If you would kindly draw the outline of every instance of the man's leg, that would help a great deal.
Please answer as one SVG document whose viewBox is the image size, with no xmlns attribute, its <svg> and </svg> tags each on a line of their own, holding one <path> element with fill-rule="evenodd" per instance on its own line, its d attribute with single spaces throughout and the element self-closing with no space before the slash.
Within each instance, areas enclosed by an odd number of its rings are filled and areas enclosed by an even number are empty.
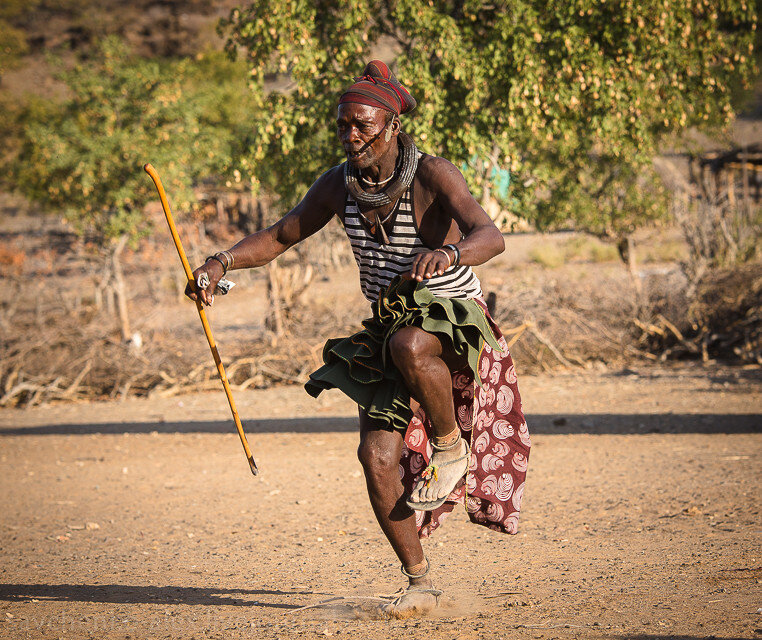
<svg viewBox="0 0 762 640">
<path fill-rule="evenodd" d="M 414 512 L 405 504 L 404 491 L 399 472 L 399 466 L 402 448 L 402 433 L 378 428 L 362 409 L 360 415 L 361 439 L 358 449 L 358 457 L 363 467 L 371 505 L 381 528 L 409 576 L 409 586 L 418 589 L 430 589 L 432 584 L 427 563 L 417 532 Z M 436 596 L 430 592 L 410 590 L 387 609 L 390 614 L 401 617 L 433 609 L 437 603 Z"/>
<path fill-rule="evenodd" d="M 400 329 L 392 335 L 389 341 L 389 352 L 395 364 L 402 374 L 412 396 L 420 403 L 431 423 L 436 437 L 445 437 L 457 428 L 453 402 L 451 370 L 462 368 L 466 364 L 458 360 L 457 356 L 445 347 L 437 336 L 416 327 L 408 326 Z"/>
<path fill-rule="evenodd" d="M 361 439 L 358 449 L 358 457 L 363 467 L 371 505 L 381 528 L 404 567 L 411 573 L 422 573 L 425 568 L 425 560 L 423 550 L 417 532 L 414 512 L 405 504 L 404 491 L 399 472 L 399 466 L 402 449 L 402 434 L 397 431 L 391 431 L 377 428 L 362 409 L 360 415 Z M 431 584 L 427 577 L 424 581 L 411 579 L 411 584 Z M 422 571 L 409 570 L 423 565 Z"/>
<path fill-rule="evenodd" d="M 451 370 L 462 368 L 465 363 L 459 361 L 456 355 L 446 348 L 438 337 L 419 328 L 408 326 L 400 329 L 389 340 L 389 350 L 393 361 L 402 374 L 412 396 L 420 403 L 432 425 L 435 443 L 445 446 L 456 440 L 459 433 L 453 404 Z M 435 451 L 430 464 L 437 466 L 437 476 L 434 480 L 419 483 L 412 492 L 410 498 L 411 502 L 431 502 L 446 496 L 465 473 L 469 462 L 452 463 L 464 456 L 467 450 L 465 442 L 460 442 L 449 450 Z"/>
</svg>

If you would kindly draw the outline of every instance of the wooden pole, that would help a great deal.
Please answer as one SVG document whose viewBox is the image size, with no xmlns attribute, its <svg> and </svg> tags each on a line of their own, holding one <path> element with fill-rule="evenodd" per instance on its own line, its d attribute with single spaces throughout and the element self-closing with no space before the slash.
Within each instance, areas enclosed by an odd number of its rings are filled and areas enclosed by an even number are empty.
<svg viewBox="0 0 762 640">
<path fill-rule="evenodd" d="M 258 475 L 258 470 L 251 451 L 238 414 L 220 356 L 204 311 L 199 295 L 195 302 L 200 319 L 215 362 L 220 379 L 223 385 L 237 430 L 253 475 Z M 196 290 L 196 284 L 181 241 L 174 223 L 165 191 L 157 172 L 150 164 L 145 164 L 144 169 L 152 179 L 158 191 L 167 222 L 191 289 Z"/>
</svg>

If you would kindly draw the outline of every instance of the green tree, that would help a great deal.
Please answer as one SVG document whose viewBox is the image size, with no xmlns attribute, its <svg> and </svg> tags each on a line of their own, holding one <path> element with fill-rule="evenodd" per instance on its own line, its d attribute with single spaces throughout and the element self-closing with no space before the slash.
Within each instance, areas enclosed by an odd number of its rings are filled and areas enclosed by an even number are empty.
<svg viewBox="0 0 762 640">
<path fill-rule="evenodd" d="M 605 236 L 620 237 L 664 210 L 650 185 L 642 189 L 642 179 L 655 180 L 647 172 L 662 136 L 677 133 L 690 126 L 719 126 L 732 116 L 729 86 L 747 81 L 753 69 L 751 57 L 756 19 L 754 7 L 746 0 L 565 0 L 549 3 L 538 0 L 493 1 L 479 0 L 313 0 L 305 2 L 256 0 L 246 8 L 234 10 L 221 27 L 229 33 L 228 50 L 243 50 L 251 68 L 251 84 L 261 108 L 251 121 L 252 141 L 240 166 L 290 205 L 324 168 L 342 160 L 334 138 L 335 103 L 341 91 L 360 71 L 375 45 L 394 43 L 398 76 L 408 85 L 420 104 L 404 123 L 421 148 L 468 167 L 466 177 L 477 195 L 488 187 L 494 166 L 511 170 L 511 193 L 505 204 L 516 214 L 544 228 L 572 222 Z M 474 156 L 486 161 L 469 162 Z"/>
<path fill-rule="evenodd" d="M 95 57 L 62 75 L 72 96 L 62 104 L 38 103 L 24 114 L 24 145 L 13 163 L 15 184 L 27 197 L 54 210 L 61 210 L 74 229 L 102 249 L 119 296 L 123 335 L 130 336 L 118 257 L 126 242 L 134 241 L 149 232 L 149 223 L 143 211 L 146 203 L 156 198 L 154 188 L 140 168 L 148 160 L 158 168 L 178 211 L 188 210 L 194 204 L 193 185 L 200 179 L 223 172 L 236 150 L 246 114 L 250 111 L 245 71 L 220 53 L 179 60 L 146 60 L 133 57 L 121 42 L 110 38 L 101 44 Z"/>
</svg>

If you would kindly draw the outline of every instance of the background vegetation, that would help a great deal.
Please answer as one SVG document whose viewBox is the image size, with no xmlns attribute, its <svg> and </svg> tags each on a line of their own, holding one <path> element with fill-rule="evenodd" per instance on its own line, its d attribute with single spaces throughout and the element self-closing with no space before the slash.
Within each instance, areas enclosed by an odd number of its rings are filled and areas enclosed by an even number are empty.
<svg viewBox="0 0 762 640">
<path fill-rule="evenodd" d="M 13 161 L 15 186 L 34 200 L 57 209 L 68 209 L 78 225 L 111 233 L 140 233 L 139 211 L 149 194 L 143 180 L 131 171 L 150 150 L 180 202 L 191 203 L 190 187 L 203 179 L 227 175 L 280 198 L 279 212 L 294 203 L 322 170 L 342 160 L 332 126 L 337 96 L 381 45 L 418 100 L 420 106 L 404 123 L 423 149 L 464 165 L 473 192 L 486 198 L 495 166 L 509 169 L 512 180 L 502 208 L 542 229 L 574 225 L 603 236 L 618 237 L 666 213 L 666 193 L 650 167 L 662 141 L 689 128 L 725 126 L 733 116 L 732 96 L 748 84 L 754 70 L 755 6 L 745 0 L 679 2 L 675 0 L 626 1 L 570 0 L 551 4 L 524 0 L 510 3 L 401 0 L 290 3 L 260 0 L 233 11 L 219 26 L 229 52 L 239 53 L 242 63 L 232 64 L 212 52 L 184 58 L 139 58 L 112 39 L 86 48 L 84 60 L 58 77 L 68 88 L 68 100 L 25 111 L 18 119 L 23 146 Z M 0 46 L 7 60 L 20 57 L 29 48 L 23 37 L 22 3 L 8 3 L 0 16 Z M 85 0 L 61 2 L 61 10 L 72 11 Z"/>
<path fill-rule="evenodd" d="M 714 271 L 759 258 L 759 201 L 735 199 L 708 174 L 689 176 L 687 161 L 680 169 L 682 184 L 678 190 L 659 162 L 667 148 L 686 155 L 688 140 L 721 140 L 740 108 L 754 113 L 753 79 L 758 76 L 760 3 L 743 0 L 587 0 L 492 2 L 477 0 L 263 1 L 233 7 L 233 0 L 171 0 L 165 3 L 76 0 L 7 1 L 0 10 L 0 188 L 23 197 L 35 211 L 57 214 L 66 221 L 69 249 L 80 253 L 94 273 L 96 307 L 113 296 L 121 340 L 134 342 L 122 259 L 131 246 L 145 262 L 152 232 L 153 187 L 139 168 L 149 159 L 160 171 L 177 213 L 192 232 L 191 248 L 202 246 L 209 231 L 224 239 L 260 228 L 287 210 L 323 170 L 342 161 L 333 123 L 337 96 L 372 56 L 387 60 L 420 103 L 403 124 L 424 151 L 445 156 L 462 167 L 473 193 L 505 229 L 578 230 L 603 239 L 537 246 L 527 258 L 551 268 L 573 261 L 606 262 L 616 252 L 627 264 L 637 298 L 633 307 L 647 344 L 663 350 L 682 340 L 685 352 L 704 353 L 681 332 L 674 333 L 656 317 L 681 308 L 652 298 L 634 261 L 633 233 L 676 223 L 683 232 L 688 250 L 677 253 L 689 296 L 683 311 L 706 294 L 705 283 L 723 281 Z M 296 318 L 299 298 L 316 275 L 310 265 L 340 265 L 344 259 L 336 228 L 327 230 L 317 251 L 308 246 L 289 264 L 267 270 L 272 332 L 281 337 Z M 20 274 L 18 251 L 0 246 L 0 265 L 11 275 Z M 689 312 L 688 327 L 701 325 Z"/>
</svg>

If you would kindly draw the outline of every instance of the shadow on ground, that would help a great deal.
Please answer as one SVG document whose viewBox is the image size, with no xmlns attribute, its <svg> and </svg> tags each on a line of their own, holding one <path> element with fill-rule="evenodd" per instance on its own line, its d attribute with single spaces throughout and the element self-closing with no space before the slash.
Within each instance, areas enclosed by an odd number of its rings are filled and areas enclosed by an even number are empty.
<svg viewBox="0 0 762 640">
<path fill-rule="evenodd" d="M 531 434 L 642 434 L 657 433 L 704 434 L 727 433 L 762 433 L 762 414 L 681 414 L 665 413 L 661 414 L 574 414 L 568 415 L 548 414 L 527 416 Z M 234 428 L 230 421 L 193 421 L 175 422 L 155 421 L 151 422 L 77 424 L 55 424 L 29 427 L 9 428 L 0 428 L 0 436 L 148 433 L 230 433 Z M 244 427 L 248 433 L 309 433 L 354 432 L 358 430 L 358 418 L 336 417 L 244 420 Z"/>
<path fill-rule="evenodd" d="M 304 603 L 287 604 L 281 601 L 297 596 L 320 595 L 332 595 L 323 593 L 304 590 L 281 591 L 277 590 L 232 589 L 197 587 L 160 586 L 146 585 L 140 586 L 111 584 L 95 585 L 53 584 L 0 584 L 0 601 L 21 602 L 34 600 L 46 601 L 141 604 L 184 605 L 200 605 L 257 606 L 280 609 L 297 609 Z M 248 599 L 249 596 L 272 596 L 281 602 L 264 602 L 257 599 Z"/>
<path fill-rule="evenodd" d="M 617 636 L 623 640 L 748 640 L 748 638 L 736 637 L 721 637 L 713 635 L 701 636 L 675 635 L 646 635 L 639 634 L 635 635 L 629 635 Z"/>
</svg>

